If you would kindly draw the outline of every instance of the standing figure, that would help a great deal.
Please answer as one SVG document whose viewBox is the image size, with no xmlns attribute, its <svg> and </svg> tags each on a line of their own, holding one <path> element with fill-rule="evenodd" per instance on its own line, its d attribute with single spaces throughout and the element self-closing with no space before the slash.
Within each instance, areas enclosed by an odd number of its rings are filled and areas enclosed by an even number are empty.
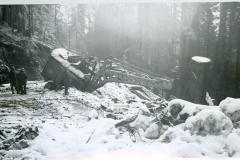
<svg viewBox="0 0 240 160">
<path fill-rule="evenodd" d="M 70 83 L 70 79 L 71 81 L 70 76 L 70 74 L 68 69 L 67 68 L 66 66 L 64 69 L 63 76 L 63 80 L 65 88 L 65 95 L 68 95 L 68 90 Z"/>
<path fill-rule="evenodd" d="M 19 95 L 21 91 L 20 88 L 20 83 L 19 85 L 20 75 L 19 77 L 21 70 L 21 68 L 18 68 L 15 73 L 16 73 L 16 78 L 18 91 Z"/>
<path fill-rule="evenodd" d="M 7 67 L 1 59 L 0 61 L 0 86 L 1 84 L 5 84 L 9 83 L 8 78 L 9 70 L 8 65 Z"/>
<path fill-rule="evenodd" d="M 15 94 L 14 91 L 13 87 L 15 87 L 16 92 L 19 93 L 18 87 L 17 86 L 17 82 L 15 68 L 16 67 L 12 66 L 9 73 L 9 79 L 11 88 L 12 94 Z"/>
<path fill-rule="evenodd" d="M 26 75 L 25 71 L 23 67 L 18 75 L 18 79 L 19 77 L 18 81 L 21 93 L 22 94 L 26 94 L 26 89 L 27 77 L 27 73 Z"/>
</svg>

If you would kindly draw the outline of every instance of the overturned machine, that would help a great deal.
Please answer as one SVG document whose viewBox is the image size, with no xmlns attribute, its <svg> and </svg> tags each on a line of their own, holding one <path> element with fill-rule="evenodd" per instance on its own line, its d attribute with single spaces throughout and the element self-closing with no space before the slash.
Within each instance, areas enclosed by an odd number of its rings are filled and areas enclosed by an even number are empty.
<svg viewBox="0 0 240 160">
<path fill-rule="evenodd" d="M 172 90 L 173 80 L 167 77 L 160 76 L 154 73 L 140 68 L 129 64 L 114 58 L 103 60 L 105 61 L 99 61 L 93 57 L 87 58 L 80 56 L 75 56 L 71 53 L 64 49 L 60 48 L 53 50 L 42 72 L 43 76 L 49 80 L 53 81 L 56 86 L 63 85 L 63 79 L 64 69 L 68 69 L 71 79 L 71 85 L 81 91 L 91 92 L 101 87 L 105 84 L 109 82 L 113 82 L 129 84 L 138 85 L 147 87 L 151 87 L 155 89 L 165 90 Z"/>
</svg>

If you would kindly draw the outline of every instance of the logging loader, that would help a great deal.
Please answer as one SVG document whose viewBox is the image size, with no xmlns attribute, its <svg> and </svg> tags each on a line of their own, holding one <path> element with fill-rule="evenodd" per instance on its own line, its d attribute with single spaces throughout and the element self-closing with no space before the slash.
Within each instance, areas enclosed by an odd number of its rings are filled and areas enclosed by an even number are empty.
<svg viewBox="0 0 240 160">
<path fill-rule="evenodd" d="M 149 87 L 160 90 L 168 91 L 172 89 L 174 79 L 158 75 L 154 73 L 135 66 L 122 61 L 115 58 L 107 59 L 103 61 L 98 61 L 96 57 L 85 58 L 81 56 L 74 56 L 74 54 L 62 48 L 57 49 L 53 50 L 42 72 L 43 77 L 47 79 L 52 81 L 55 86 L 59 86 L 63 85 L 63 71 L 66 67 L 69 71 L 71 79 L 71 85 L 77 89 L 86 92 L 92 92 L 97 89 L 109 82 L 114 82 Z"/>
</svg>

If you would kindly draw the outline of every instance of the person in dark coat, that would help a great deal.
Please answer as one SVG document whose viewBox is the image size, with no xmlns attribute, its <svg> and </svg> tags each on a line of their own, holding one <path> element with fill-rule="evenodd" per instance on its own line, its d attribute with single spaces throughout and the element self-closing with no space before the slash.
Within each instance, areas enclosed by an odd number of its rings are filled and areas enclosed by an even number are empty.
<svg viewBox="0 0 240 160">
<path fill-rule="evenodd" d="M 21 68 L 18 68 L 16 71 L 16 76 L 17 84 L 18 92 L 20 93 L 21 92 L 20 87 L 19 81 L 20 77 L 19 77 L 21 70 Z"/>
<path fill-rule="evenodd" d="M 20 72 L 17 77 L 18 77 L 19 89 L 20 87 L 21 94 L 26 94 L 26 89 L 27 77 L 27 73 L 26 75 L 25 70 L 23 67 Z"/>
<path fill-rule="evenodd" d="M 65 95 L 66 95 L 70 94 L 68 93 L 68 89 L 70 85 L 71 81 L 70 83 L 71 80 L 69 71 L 67 67 L 65 67 L 63 73 L 63 80 L 65 88 Z"/>
<path fill-rule="evenodd" d="M 16 76 L 15 68 L 16 67 L 12 66 L 8 76 L 9 78 L 11 88 L 12 94 L 16 94 L 14 92 L 13 86 L 18 94 L 19 93 L 17 85 L 17 81 Z"/>
<path fill-rule="evenodd" d="M 0 61 L 0 86 L 1 84 L 5 84 L 9 83 L 8 77 L 9 71 L 8 65 L 7 67 L 4 62 L 1 60 Z"/>
</svg>

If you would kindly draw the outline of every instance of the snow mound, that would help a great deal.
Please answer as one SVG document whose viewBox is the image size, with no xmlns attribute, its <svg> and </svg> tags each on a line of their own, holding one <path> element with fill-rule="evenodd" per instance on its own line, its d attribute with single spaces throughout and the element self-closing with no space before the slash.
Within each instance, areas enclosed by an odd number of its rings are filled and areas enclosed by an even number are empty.
<svg viewBox="0 0 240 160">
<path fill-rule="evenodd" d="M 6 155 L 5 154 L 5 158 L 18 159 L 38 159 L 36 158 L 41 157 L 41 154 L 39 152 L 29 149 L 25 149 L 23 150 L 12 150 L 8 151 Z"/>
<path fill-rule="evenodd" d="M 228 97 L 226 99 L 220 102 L 219 106 L 223 113 L 227 115 L 233 122 L 236 122 L 240 120 L 240 99 L 236 99 Z"/>
<path fill-rule="evenodd" d="M 227 138 L 225 143 L 228 149 L 229 156 L 230 155 L 231 155 L 235 153 L 236 152 L 240 152 L 240 144 L 239 146 L 240 142 L 240 138 L 237 134 L 231 133 Z"/>
<path fill-rule="evenodd" d="M 156 123 L 152 123 L 149 128 L 146 129 L 145 133 L 145 137 L 151 139 L 156 139 L 160 136 L 160 132 L 159 127 Z"/>
<path fill-rule="evenodd" d="M 140 114 L 139 114 L 136 120 L 128 125 L 131 127 L 137 127 L 141 128 L 145 131 L 151 124 L 152 119 L 150 117 Z"/>
<path fill-rule="evenodd" d="M 139 105 L 140 111 L 141 109 L 142 114 L 149 116 L 150 114 L 150 112 L 148 108 L 144 105 Z"/>
<path fill-rule="evenodd" d="M 88 115 L 88 118 L 91 119 L 98 119 L 98 112 L 95 110 L 91 110 Z"/>
<path fill-rule="evenodd" d="M 195 115 L 199 112 L 205 109 L 209 109 L 220 110 L 218 106 L 211 106 L 196 104 L 183 100 L 179 99 L 175 99 L 171 101 L 170 101 L 168 105 L 168 109 L 173 117 L 178 119 L 185 120 L 189 117 Z"/>
<path fill-rule="evenodd" d="M 191 136 L 189 132 L 190 131 L 185 131 L 180 128 L 176 127 L 174 128 L 168 128 L 168 129 L 164 134 L 160 136 L 159 141 L 162 142 L 167 143 L 171 142 L 176 139 L 189 142 L 191 141 Z"/>
<path fill-rule="evenodd" d="M 231 130 L 233 129 L 233 125 L 230 119 L 224 114 L 220 111 L 216 110 L 206 109 L 199 112 L 199 113 L 192 117 L 188 118 L 184 124 L 183 125 L 183 129 L 185 130 L 189 130 L 191 134 L 195 134 L 203 136 L 205 136 L 209 134 L 212 135 L 218 135 L 222 134 L 226 136 L 230 134 Z"/>
</svg>

